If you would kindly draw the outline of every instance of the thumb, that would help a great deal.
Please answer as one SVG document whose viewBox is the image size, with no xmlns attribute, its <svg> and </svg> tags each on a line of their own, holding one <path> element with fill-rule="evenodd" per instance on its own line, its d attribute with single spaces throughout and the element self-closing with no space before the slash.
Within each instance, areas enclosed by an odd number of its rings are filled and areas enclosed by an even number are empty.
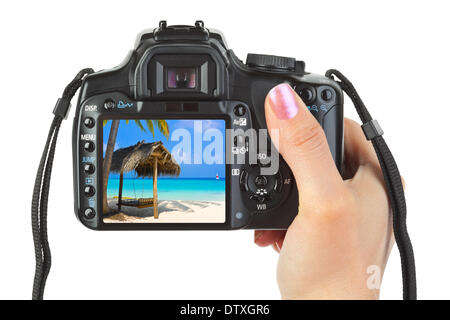
<svg viewBox="0 0 450 320">
<path fill-rule="evenodd" d="M 289 166 L 295 176 L 301 199 L 313 200 L 335 199 L 344 186 L 343 181 L 336 167 L 329 149 L 325 134 L 318 122 L 312 115 L 296 92 L 288 84 L 284 83 L 276 86 L 268 93 L 265 102 L 265 111 L 267 126 L 270 134 L 274 136 L 274 130 L 278 131 L 279 141 L 272 141 Z"/>
</svg>

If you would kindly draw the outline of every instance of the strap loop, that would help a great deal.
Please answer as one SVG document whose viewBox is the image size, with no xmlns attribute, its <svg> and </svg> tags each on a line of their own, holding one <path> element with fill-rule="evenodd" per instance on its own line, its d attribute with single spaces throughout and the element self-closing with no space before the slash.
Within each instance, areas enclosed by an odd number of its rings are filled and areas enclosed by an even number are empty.
<svg viewBox="0 0 450 320">
<path fill-rule="evenodd" d="M 393 227 L 395 239 L 399 250 L 402 268 L 403 286 L 403 298 L 406 300 L 417 300 L 416 277 L 414 255 L 413 248 L 407 231 L 406 218 L 406 202 L 401 177 L 394 158 L 391 152 L 382 136 L 383 132 L 377 121 L 372 118 L 352 83 L 339 71 L 333 69 L 326 72 L 326 76 L 332 79 L 334 75 L 339 79 L 338 83 L 342 89 L 351 99 L 363 123 L 362 128 L 367 139 L 371 141 L 377 155 L 383 174 L 386 188 L 392 210 L 393 218 Z"/>
<path fill-rule="evenodd" d="M 370 141 L 376 137 L 382 136 L 384 133 L 382 129 L 377 120 L 372 120 L 370 121 L 365 123 L 361 126 L 364 133 L 366 137 L 366 139 Z"/>
<path fill-rule="evenodd" d="M 36 264 L 32 298 L 34 300 L 42 300 L 47 277 L 51 267 L 51 254 L 48 241 L 47 226 L 47 208 L 51 174 L 57 139 L 61 122 L 67 117 L 70 106 L 70 102 L 76 92 L 81 85 L 84 76 L 94 72 L 92 69 L 82 69 L 65 89 L 62 98 L 59 98 L 53 111 L 55 116 L 52 122 L 45 147 L 41 158 L 36 177 L 33 194 L 31 211 L 33 238 L 34 243 Z"/>
<path fill-rule="evenodd" d="M 54 116 L 58 116 L 64 119 L 67 119 L 70 108 L 71 107 L 70 100 L 68 100 L 64 98 L 59 98 L 57 101 L 57 102 L 53 111 Z"/>
</svg>

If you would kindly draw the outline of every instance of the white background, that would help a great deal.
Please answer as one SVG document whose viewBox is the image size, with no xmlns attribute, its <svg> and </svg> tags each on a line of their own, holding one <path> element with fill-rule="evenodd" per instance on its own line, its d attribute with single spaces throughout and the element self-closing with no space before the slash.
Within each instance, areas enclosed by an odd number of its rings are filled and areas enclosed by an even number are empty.
<svg viewBox="0 0 450 320">
<path fill-rule="evenodd" d="M 293 56 L 306 61 L 307 70 L 322 74 L 331 67 L 340 69 L 354 82 L 374 117 L 380 122 L 406 182 L 409 230 L 415 248 L 419 298 L 450 298 L 449 279 L 450 212 L 448 208 L 450 170 L 449 165 L 450 65 L 448 1 L 318 1 L 140 1 L 92 1 L 2 1 L 0 6 L 0 86 L 2 111 L 0 156 L 0 298 L 30 299 L 34 267 L 34 256 L 30 223 L 30 203 L 35 174 L 51 120 L 53 106 L 65 86 L 81 68 L 105 69 L 119 64 L 132 47 L 137 33 L 144 29 L 156 26 L 161 19 L 167 19 L 170 24 L 191 24 L 197 19 L 203 19 L 207 27 L 219 29 L 225 34 L 229 46 L 244 60 L 248 52 Z M 95 232 L 82 227 L 73 214 L 71 139 L 72 121 L 63 122 L 55 160 L 49 207 L 49 235 L 53 256 L 53 265 L 47 285 L 46 299 L 123 299 L 218 298 L 279 299 L 279 293 L 275 278 L 277 255 L 271 248 L 260 249 L 254 245 L 252 231 L 218 232 Z M 394 247 L 382 287 L 382 299 L 401 299 L 401 277 L 398 253 Z M 357 119 L 352 104 L 346 103 L 346 116 Z"/>
</svg>

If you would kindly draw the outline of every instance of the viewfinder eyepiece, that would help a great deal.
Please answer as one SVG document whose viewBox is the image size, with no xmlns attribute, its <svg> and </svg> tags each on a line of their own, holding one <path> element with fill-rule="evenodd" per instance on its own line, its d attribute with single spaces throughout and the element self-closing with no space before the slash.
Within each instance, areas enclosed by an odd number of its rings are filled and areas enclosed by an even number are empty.
<svg viewBox="0 0 450 320">
<path fill-rule="evenodd" d="M 167 87 L 171 89 L 195 89 L 197 85 L 195 84 L 197 83 L 196 68 L 171 68 L 169 67 L 167 71 Z"/>
</svg>

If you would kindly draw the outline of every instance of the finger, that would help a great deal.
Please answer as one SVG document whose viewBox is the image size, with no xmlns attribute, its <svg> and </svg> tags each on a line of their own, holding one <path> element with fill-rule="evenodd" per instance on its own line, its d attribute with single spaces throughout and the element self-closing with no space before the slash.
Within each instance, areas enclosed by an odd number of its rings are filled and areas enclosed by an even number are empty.
<svg viewBox="0 0 450 320">
<path fill-rule="evenodd" d="M 296 179 L 300 192 L 301 197 L 310 200 L 333 199 L 344 186 L 342 179 L 335 165 L 323 130 L 300 98 L 288 84 L 284 83 L 273 88 L 266 97 L 265 110 L 267 125 L 273 142 L 291 169 Z M 278 132 L 279 140 L 274 139 L 274 132 Z"/>
<path fill-rule="evenodd" d="M 360 124 L 350 119 L 346 118 L 344 120 L 344 144 L 345 148 L 344 155 L 344 179 L 353 178 L 359 169 L 361 176 L 367 171 L 377 178 L 379 181 L 384 182 L 384 179 L 377 155 L 371 142 L 367 140 L 360 125 Z M 401 177 L 402 181 L 403 189 L 405 189 L 405 181 L 403 177 Z"/>
<path fill-rule="evenodd" d="M 344 137 L 345 159 L 351 159 L 359 165 L 364 165 L 368 163 L 378 165 L 378 159 L 376 155 L 375 151 L 371 142 L 367 140 L 360 125 L 356 122 L 350 119 L 346 118 L 344 120 Z"/>
<path fill-rule="evenodd" d="M 349 179 L 353 178 L 358 170 L 363 166 L 369 164 L 376 166 L 378 166 L 378 160 L 374 149 L 371 143 L 366 138 L 360 125 L 355 121 L 345 118 L 344 121 L 344 153 L 343 176 L 344 179 Z"/>
<path fill-rule="evenodd" d="M 255 234 L 254 242 L 259 246 L 265 247 L 266 246 L 273 245 L 273 244 L 281 239 L 284 239 L 285 233 L 286 235 L 286 230 L 257 230 L 256 229 Z"/>
<path fill-rule="evenodd" d="M 345 182 L 358 191 L 361 187 L 368 188 L 373 192 L 380 192 L 385 193 L 383 175 L 375 151 L 371 142 L 367 140 L 360 125 L 356 122 L 346 118 L 344 121 L 344 160 L 344 178 L 349 180 Z"/>
</svg>

